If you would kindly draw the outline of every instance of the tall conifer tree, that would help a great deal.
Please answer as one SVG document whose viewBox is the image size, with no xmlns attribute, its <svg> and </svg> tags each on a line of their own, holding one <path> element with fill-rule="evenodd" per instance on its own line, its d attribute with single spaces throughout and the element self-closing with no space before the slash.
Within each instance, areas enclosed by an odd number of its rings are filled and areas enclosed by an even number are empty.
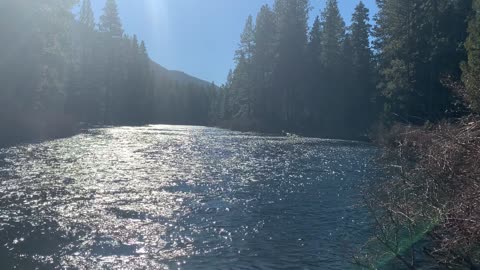
<svg viewBox="0 0 480 270">
<path fill-rule="evenodd" d="M 105 6 L 103 10 L 104 14 L 100 18 L 100 25 L 99 27 L 100 31 L 108 33 L 112 37 L 121 38 L 123 35 L 123 31 L 121 21 L 119 16 L 117 4 L 115 0 L 107 0 Z"/>
<path fill-rule="evenodd" d="M 274 88 L 277 92 L 275 96 L 277 98 L 271 101 L 277 106 L 277 119 L 280 125 L 286 129 L 295 129 L 301 121 L 304 110 L 302 106 L 305 100 L 305 89 L 302 84 L 305 71 L 305 63 L 306 47 L 308 39 L 307 30 L 308 32 L 308 15 L 310 6 L 308 0 L 276 0 L 274 4 L 274 9 L 277 28 L 277 44 L 276 61 L 274 73 Z"/>
<path fill-rule="evenodd" d="M 94 14 L 92 9 L 90 0 L 83 0 L 82 5 L 80 11 L 79 19 L 81 23 L 89 29 L 93 30 L 95 26 L 95 21 Z"/>
<path fill-rule="evenodd" d="M 322 14 L 322 23 L 323 25 L 322 30 L 322 56 L 323 54 L 322 60 L 324 65 L 332 68 L 339 65 L 339 59 L 341 59 L 341 54 L 344 40 L 345 36 L 345 23 L 343 19 L 340 14 L 337 0 L 328 0 L 325 9 Z"/>
<path fill-rule="evenodd" d="M 375 94 L 373 62 L 373 55 L 370 44 L 370 34 L 371 28 L 369 16 L 369 11 L 361 1 L 355 9 L 352 19 L 352 23 L 350 27 L 351 34 L 350 38 L 352 53 L 352 58 L 350 61 L 352 68 L 352 74 L 351 83 L 352 87 L 348 94 L 350 102 L 353 124 L 358 129 L 366 128 L 373 120 L 373 115 L 376 110 L 372 110 L 373 105 L 372 100 Z"/>
<path fill-rule="evenodd" d="M 254 43 L 255 43 L 252 61 L 254 87 L 256 104 L 254 110 L 256 116 L 265 121 L 270 121 L 274 112 L 272 105 L 271 98 L 273 94 L 272 81 L 272 73 L 274 69 L 276 50 L 275 46 L 276 28 L 274 14 L 268 5 L 264 5 L 259 12 L 256 19 L 254 34 Z"/>
<path fill-rule="evenodd" d="M 337 0 L 328 0 L 325 9 L 322 13 L 322 45 L 321 49 L 322 53 L 323 77 L 324 79 L 322 85 L 323 88 L 321 100 L 321 114 L 323 119 L 321 124 L 325 130 L 323 131 L 329 136 L 335 136 L 339 133 L 345 133 L 347 110 L 348 109 L 345 102 L 348 80 L 345 79 L 344 68 L 348 65 L 345 65 L 345 49 L 351 47 L 345 47 L 346 32 L 345 23 L 340 14 Z"/>
<path fill-rule="evenodd" d="M 322 104 L 323 100 L 322 93 L 324 89 L 322 85 L 323 79 L 322 50 L 322 24 L 318 15 L 315 19 L 309 34 L 309 40 L 307 48 L 307 65 L 306 80 L 308 84 L 308 92 L 307 94 L 308 98 L 305 106 L 308 111 L 310 120 L 309 125 L 312 126 L 316 126 L 320 124 L 321 113 L 320 107 L 324 105 Z"/>
<path fill-rule="evenodd" d="M 322 28 L 319 16 L 317 16 L 314 21 L 312 28 L 310 31 L 309 35 L 308 50 L 308 58 L 312 61 L 318 63 L 320 63 L 321 59 L 322 51 L 321 52 L 322 42 Z"/>
</svg>

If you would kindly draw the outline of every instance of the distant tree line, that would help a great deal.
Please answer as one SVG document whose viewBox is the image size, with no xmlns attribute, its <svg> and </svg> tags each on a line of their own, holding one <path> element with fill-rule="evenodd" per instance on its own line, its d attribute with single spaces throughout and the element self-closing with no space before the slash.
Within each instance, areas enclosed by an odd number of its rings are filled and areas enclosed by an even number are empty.
<svg viewBox="0 0 480 270">
<path fill-rule="evenodd" d="M 154 63 L 150 60 L 145 43 L 124 33 L 115 0 L 107 0 L 100 21 L 96 23 L 90 0 L 82 1 L 77 20 L 72 12 L 76 1 L 68 0 L 27 1 L 6 0 L 0 2 L 0 34 L 3 38 L 0 53 L 0 144 L 30 139 L 67 135 L 71 134 L 77 123 L 98 124 L 132 125 L 161 122 L 181 124 L 207 124 L 210 110 L 210 99 L 216 87 L 175 81 L 161 74 L 153 67 Z"/>
<path fill-rule="evenodd" d="M 366 134 L 374 125 L 401 122 L 420 124 L 480 111 L 479 44 L 478 0 L 376 0 L 380 11 L 375 17 L 375 26 L 370 25 L 369 11 L 362 2 L 358 4 L 348 27 L 340 15 L 337 0 L 328 0 L 325 7 L 309 26 L 311 8 L 308 0 L 275 0 L 273 6 L 264 5 L 256 17 L 248 17 L 235 58 L 236 66 L 229 74 L 226 84 L 220 87 L 175 81 L 161 74 L 149 57 L 145 43 L 124 33 L 115 0 L 107 0 L 100 21 L 96 22 L 89 0 L 82 1 L 77 20 L 71 12 L 76 0 L 21 1 L 7 0 L 0 2 L 0 34 L 3 38 L 0 51 L 0 142 L 71 134 L 74 123 L 128 125 L 156 123 L 215 125 L 237 129 L 298 133 L 340 138 L 357 138 Z"/>
<path fill-rule="evenodd" d="M 462 115 L 479 108 L 479 54 L 478 17 L 473 18 L 472 0 L 376 0 L 380 11 L 375 17 L 375 27 L 370 25 L 369 11 L 362 2 L 357 5 L 348 28 L 340 15 L 337 0 L 328 0 L 325 9 L 316 17 L 312 26 L 308 26 L 310 6 L 308 0 L 276 0 L 272 8 L 267 5 L 262 7 L 255 20 L 252 16 L 248 17 L 235 57 L 236 67 L 230 72 L 227 82 L 217 96 L 215 104 L 216 112 L 215 117 L 222 125 L 238 128 L 309 133 L 331 137 L 355 137 L 366 133 L 374 124 L 400 122 L 419 124 Z M 452 90 L 451 83 L 461 81 L 463 66 L 463 80 L 468 89 L 466 93 L 469 104 L 462 103 L 459 94 Z"/>
</svg>

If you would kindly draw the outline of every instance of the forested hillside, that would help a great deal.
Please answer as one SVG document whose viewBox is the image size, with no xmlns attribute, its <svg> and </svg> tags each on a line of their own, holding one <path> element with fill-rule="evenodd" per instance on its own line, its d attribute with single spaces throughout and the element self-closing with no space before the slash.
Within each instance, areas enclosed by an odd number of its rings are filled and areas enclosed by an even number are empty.
<svg viewBox="0 0 480 270">
<path fill-rule="evenodd" d="M 466 60 L 467 54 L 464 44 L 467 37 L 467 23 L 472 11 L 472 2 L 468 0 L 431 0 L 425 1 L 403 0 L 377 0 L 380 12 L 374 16 L 374 27 L 370 23 L 369 11 L 362 2 L 358 4 L 348 26 L 340 15 L 337 0 L 328 0 L 325 9 L 318 14 L 314 11 L 315 21 L 309 27 L 310 5 L 308 0 L 275 0 L 273 7 L 263 6 L 256 17 L 248 17 L 235 57 L 236 67 L 231 72 L 216 105 L 218 118 L 224 125 L 239 128 L 279 131 L 283 130 L 332 137 L 356 137 L 366 133 L 376 123 L 389 124 L 395 122 L 421 124 L 468 113 L 467 107 L 461 102 L 461 97 L 450 88 L 452 84 L 461 80 L 461 63 Z M 478 89 L 469 92 L 472 97 L 478 94 Z M 477 46 L 472 44 L 479 41 L 470 40 L 470 48 Z"/>
<path fill-rule="evenodd" d="M 221 89 L 180 72 L 169 71 L 149 59 L 146 43 L 124 33 L 115 1 L 108 0 L 100 20 L 96 22 L 89 0 L 82 1 L 78 14 L 71 14 L 75 0 L 23 1 L 6 0 L 0 3 L 0 33 L 5 37 L 0 52 L 0 124 L 3 130 L 0 141 L 67 135 L 77 123 L 128 125 L 152 123 L 166 123 L 216 125 L 235 129 L 294 133 L 339 138 L 361 138 L 379 126 L 389 126 L 396 122 L 419 124 L 465 115 L 478 108 L 478 38 L 472 33 L 468 39 L 468 30 L 475 32 L 475 25 L 468 27 L 473 12 L 471 0 L 378 0 L 379 14 L 372 15 L 361 1 L 347 24 L 340 14 L 337 0 L 328 0 L 323 11 L 312 10 L 309 0 L 276 0 L 272 7 L 264 5 L 255 17 L 248 17 L 234 58 L 236 64 Z M 311 15 L 316 18 L 309 24 Z"/>
<path fill-rule="evenodd" d="M 74 132 L 79 123 L 110 125 L 132 125 L 162 122 L 182 124 L 208 124 L 209 98 L 215 87 L 193 77 L 169 71 L 152 62 L 148 55 L 146 44 L 135 36 L 129 36 L 124 33 L 115 0 L 107 0 L 101 19 L 97 23 L 89 0 L 82 1 L 79 14 L 72 14 L 72 9 L 76 1 L 70 0 L 26 1 L 6 0 L 0 2 L 0 33 L 3 37 L 0 58 L 0 144 L 32 139 L 70 135 Z"/>
</svg>

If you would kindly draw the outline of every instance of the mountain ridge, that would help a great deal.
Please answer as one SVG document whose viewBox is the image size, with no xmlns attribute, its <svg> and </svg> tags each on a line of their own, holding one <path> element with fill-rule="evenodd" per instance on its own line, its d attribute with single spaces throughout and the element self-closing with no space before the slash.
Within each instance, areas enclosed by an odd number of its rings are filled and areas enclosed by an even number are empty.
<svg viewBox="0 0 480 270">
<path fill-rule="evenodd" d="M 150 63 L 156 77 L 173 81 L 182 84 L 188 84 L 199 85 L 205 87 L 210 86 L 212 83 L 202 79 L 198 78 L 187 73 L 182 71 L 174 70 L 170 70 L 164 67 L 151 59 Z"/>
</svg>

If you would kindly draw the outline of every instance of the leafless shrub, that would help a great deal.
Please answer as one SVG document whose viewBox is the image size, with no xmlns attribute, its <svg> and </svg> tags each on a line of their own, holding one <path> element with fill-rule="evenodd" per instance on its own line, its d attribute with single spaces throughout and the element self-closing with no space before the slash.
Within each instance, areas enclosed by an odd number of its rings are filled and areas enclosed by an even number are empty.
<svg viewBox="0 0 480 270">
<path fill-rule="evenodd" d="M 422 128 L 398 125 L 393 128 L 377 142 L 385 149 L 381 160 L 389 172 L 389 179 L 375 184 L 366 192 L 365 201 L 375 221 L 375 237 L 365 247 L 361 255 L 355 258 L 355 262 L 366 267 L 376 268 L 379 261 L 386 261 L 396 259 L 409 269 L 417 269 L 420 261 L 428 257 L 443 267 L 449 269 L 474 269 L 480 258 L 480 119 L 469 117 L 453 122 L 446 122 L 436 125 L 427 125 Z M 421 247 L 421 252 L 420 259 L 418 255 Z"/>
</svg>

